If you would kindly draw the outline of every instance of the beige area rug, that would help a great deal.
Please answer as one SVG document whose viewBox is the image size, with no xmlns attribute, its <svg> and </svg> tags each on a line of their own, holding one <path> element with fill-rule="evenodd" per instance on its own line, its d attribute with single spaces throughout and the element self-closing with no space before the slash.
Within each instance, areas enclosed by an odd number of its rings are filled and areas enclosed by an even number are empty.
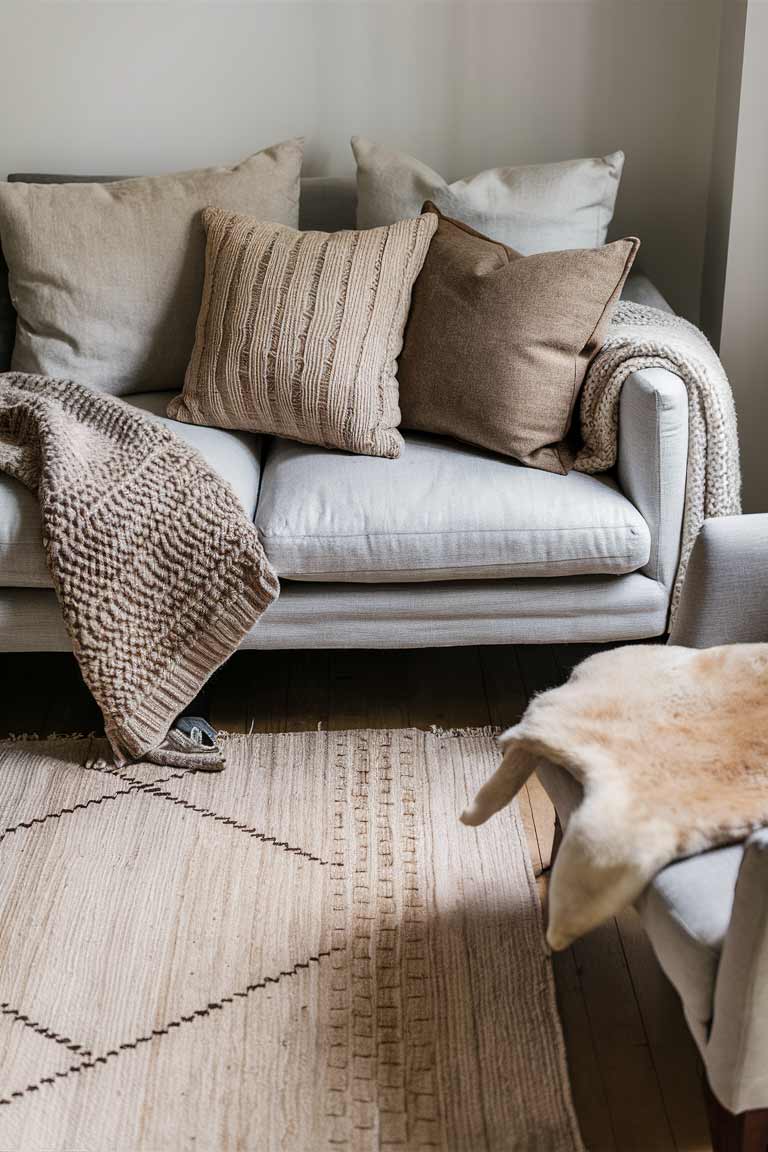
<svg viewBox="0 0 768 1152">
<path fill-rule="evenodd" d="M 439 1149 L 571 1152 L 581 1148 L 570 1095 L 550 969 L 544 953 L 536 891 L 519 816 L 512 807 L 479 834 L 460 825 L 457 816 L 497 763 L 498 753 L 489 734 L 439 736 L 408 730 L 263 735 L 228 738 L 228 769 L 221 775 L 189 775 L 141 764 L 118 772 L 104 761 L 105 743 L 78 739 L 1 745 L 0 763 L 0 1149 L 34 1150 L 247 1150 L 297 1152 Z"/>
</svg>

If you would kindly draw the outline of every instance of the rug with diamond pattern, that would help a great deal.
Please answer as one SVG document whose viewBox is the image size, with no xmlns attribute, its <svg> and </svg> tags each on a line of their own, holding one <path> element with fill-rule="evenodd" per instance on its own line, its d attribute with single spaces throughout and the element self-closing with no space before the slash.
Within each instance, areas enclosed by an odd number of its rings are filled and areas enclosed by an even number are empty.
<svg viewBox="0 0 768 1152">
<path fill-rule="evenodd" d="M 497 763 L 495 743 L 487 732 L 444 736 L 406 730 L 228 736 L 228 766 L 222 774 L 189 774 L 142 764 L 116 771 L 101 740 L 74 738 L 0 745 L 0 1149 L 137 1151 L 246 1150 L 296 1152 L 440 1149 L 570 1152 L 580 1148 L 530 862 L 518 814 L 511 808 L 479 832 L 463 828 L 456 816 Z"/>
</svg>

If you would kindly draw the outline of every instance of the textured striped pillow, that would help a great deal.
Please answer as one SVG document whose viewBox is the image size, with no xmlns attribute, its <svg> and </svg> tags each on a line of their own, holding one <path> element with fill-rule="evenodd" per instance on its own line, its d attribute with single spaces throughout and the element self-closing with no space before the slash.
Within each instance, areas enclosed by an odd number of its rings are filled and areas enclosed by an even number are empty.
<svg viewBox="0 0 768 1152">
<path fill-rule="evenodd" d="M 414 282 L 422 266 L 438 219 L 432 214 L 365 231 L 332 233 L 304 232 L 218 209 L 206 209 L 203 218 L 207 235 L 205 283 L 194 348 L 181 395 L 170 402 L 167 414 L 184 422 L 257 431 L 364 454 L 396 458 L 403 443 L 397 428 L 400 419 L 396 370 Z"/>
</svg>

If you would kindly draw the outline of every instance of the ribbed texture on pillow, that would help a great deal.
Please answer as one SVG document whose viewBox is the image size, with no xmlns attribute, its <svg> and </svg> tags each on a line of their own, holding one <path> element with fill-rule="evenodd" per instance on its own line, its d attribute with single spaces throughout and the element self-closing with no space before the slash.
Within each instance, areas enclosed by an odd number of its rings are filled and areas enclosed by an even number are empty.
<svg viewBox="0 0 768 1152">
<path fill-rule="evenodd" d="M 258 431 L 365 454 L 397 458 L 401 449 L 396 369 L 414 281 L 421 268 L 438 221 L 433 214 L 366 231 L 337 233 L 301 232 L 213 208 L 203 213 L 207 235 L 205 287 L 193 354 L 187 371 L 183 394 L 169 404 L 168 414 L 182 421 Z"/>
</svg>

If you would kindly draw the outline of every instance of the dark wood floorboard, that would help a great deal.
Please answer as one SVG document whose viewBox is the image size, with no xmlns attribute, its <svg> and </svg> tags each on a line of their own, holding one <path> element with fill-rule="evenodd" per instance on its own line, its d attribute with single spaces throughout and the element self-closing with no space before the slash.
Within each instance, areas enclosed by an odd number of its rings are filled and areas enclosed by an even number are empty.
<svg viewBox="0 0 768 1152">
<path fill-rule="evenodd" d="M 221 729 L 240 732 L 415 726 L 421 728 L 509 727 L 519 720 L 530 696 L 565 681 L 575 663 L 598 649 L 583 645 L 387 651 L 239 652 L 210 680 L 192 707 Z M 699 1062 L 675 993 L 661 971 L 634 911 L 629 911 L 553 959 L 558 1001 L 566 1042 L 574 1096 L 585 1142 L 591 1152 L 711 1152 L 701 1085 Z M 10 734 L 101 731 L 101 717 L 82 681 L 74 657 L 64 654 L 36 655 L 0 655 L 0 738 Z M 555 815 L 538 780 L 532 780 L 519 800 L 536 874 L 549 866 Z M 546 897 L 546 875 L 540 875 L 540 892 Z"/>
</svg>

